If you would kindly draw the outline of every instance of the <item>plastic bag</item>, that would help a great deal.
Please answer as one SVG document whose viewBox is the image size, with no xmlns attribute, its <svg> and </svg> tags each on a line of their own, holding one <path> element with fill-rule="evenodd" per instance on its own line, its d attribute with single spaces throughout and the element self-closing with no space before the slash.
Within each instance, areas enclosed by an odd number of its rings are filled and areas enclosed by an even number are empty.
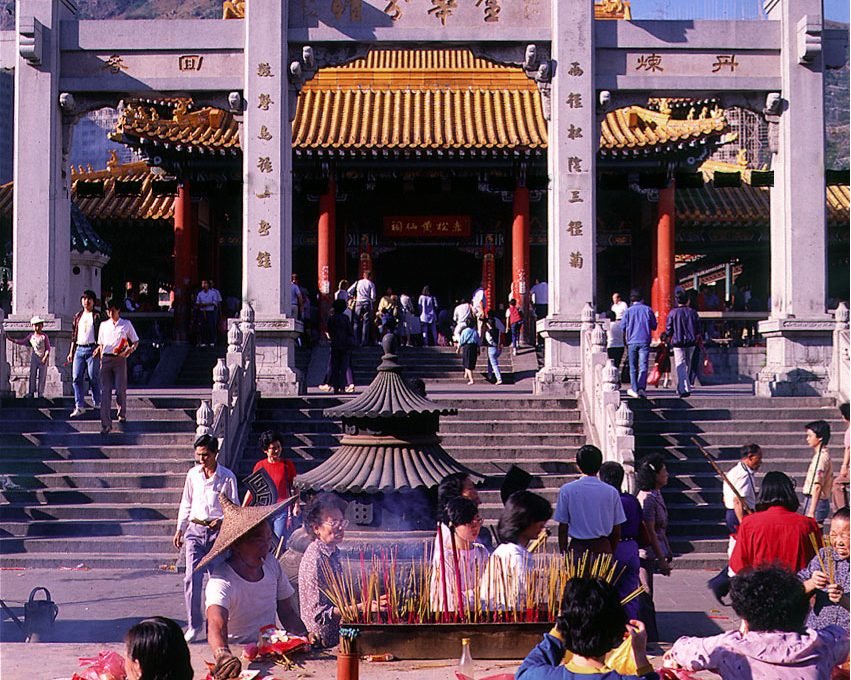
<svg viewBox="0 0 851 680">
<path fill-rule="evenodd" d="M 651 369 L 648 376 L 647 380 L 647 384 L 654 387 L 658 386 L 661 376 L 659 368 L 656 364 Z"/>
<path fill-rule="evenodd" d="M 704 359 L 702 369 L 703 374 L 708 376 L 714 374 L 714 367 L 708 355 Z"/>
<path fill-rule="evenodd" d="M 126 680 L 125 667 L 125 660 L 121 655 L 113 651 L 100 651 L 97 657 L 87 658 L 78 658 L 82 671 L 75 673 L 70 680 Z"/>
</svg>

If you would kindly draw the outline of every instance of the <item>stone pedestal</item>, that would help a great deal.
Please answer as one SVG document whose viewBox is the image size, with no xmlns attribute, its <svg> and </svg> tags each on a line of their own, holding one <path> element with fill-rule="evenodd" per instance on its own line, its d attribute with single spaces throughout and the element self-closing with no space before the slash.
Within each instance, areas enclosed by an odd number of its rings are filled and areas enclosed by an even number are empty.
<svg viewBox="0 0 851 680">
<path fill-rule="evenodd" d="M 295 366 L 295 340 L 303 330 L 303 325 L 294 319 L 288 318 L 262 319 L 258 317 L 255 322 L 255 334 L 257 369 L 256 380 L 258 390 L 265 396 L 293 396 L 304 392 L 304 378 Z"/>
<path fill-rule="evenodd" d="M 773 319 L 760 323 L 759 330 L 766 342 L 766 365 L 757 378 L 756 393 L 760 396 L 819 396 L 829 392 L 829 369 L 832 357 L 832 333 L 835 323 L 827 317 L 823 320 Z"/>
<path fill-rule="evenodd" d="M 581 388 L 582 366 L 581 340 L 580 336 L 581 321 L 551 316 L 538 322 L 537 330 L 545 340 L 545 366 L 536 376 L 533 390 L 534 394 L 570 397 L 575 397 Z"/>
</svg>

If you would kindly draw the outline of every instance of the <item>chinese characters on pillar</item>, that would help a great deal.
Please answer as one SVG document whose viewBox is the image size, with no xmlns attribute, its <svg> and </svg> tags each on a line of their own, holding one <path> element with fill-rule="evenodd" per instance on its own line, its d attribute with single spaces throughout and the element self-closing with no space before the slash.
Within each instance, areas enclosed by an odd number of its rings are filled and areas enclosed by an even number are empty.
<svg viewBox="0 0 851 680">
<path fill-rule="evenodd" d="M 491 22 L 499 22 L 499 15 L 501 8 L 498 0 L 477 0 L 476 5 L 479 8 L 483 3 L 485 8 L 484 21 L 489 23 Z"/>
<path fill-rule="evenodd" d="M 635 71 L 662 72 L 665 70 L 662 66 L 662 56 L 654 53 L 647 55 L 642 55 L 638 56 L 635 67 Z"/>
<path fill-rule="evenodd" d="M 261 119 L 256 139 L 260 141 L 262 148 L 274 139 L 270 126 L 274 129 L 274 113 L 271 118 L 265 121 Z M 275 105 L 272 95 L 266 92 L 260 92 L 257 97 L 257 110 L 264 112 L 272 112 Z M 275 170 L 271 155 L 258 155 L 256 163 L 257 170 L 262 174 L 272 174 Z M 256 256 L 256 266 L 261 269 L 272 269 L 272 253 L 265 250 L 259 250 Z M 268 219 L 262 217 L 256 221 L 256 232 L 259 237 L 265 238 L 271 236 L 272 224 Z M 256 68 L 256 78 L 268 79 L 276 77 L 269 62 L 258 62 Z M 267 184 L 261 192 L 255 192 L 255 198 L 261 201 L 272 196 Z"/>
<path fill-rule="evenodd" d="M 566 129 L 566 137 L 569 141 L 568 152 L 580 153 L 586 147 L 581 126 L 571 121 Z M 587 168 L 583 168 L 583 158 L 578 155 L 567 155 L 566 171 L 569 176 L 587 172 Z M 569 92 L 566 99 L 566 106 L 577 113 L 572 115 L 581 115 L 580 110 L 584 109 L 582 93 L 576 92 Z M 566 230 L 569 237 L 574 238 L 584 237 L 583 221 L 577 217 L 569 219 Z M 580 61 L 572 61 L 567 71 L 567 75 L 573 80 L 582 78 L 586 73 Z M 572 250 L 569 255 L 569 267 L 576 269 L 582 269 L 584 262 L 583 253 L 579 250 Z M 584 202 L 581 196 L 581 190 L 569 190 L 568 204 L 579 204 Z M 570 210 L 574 212 L 584 209 L 578 205 Z"/>
</svg>

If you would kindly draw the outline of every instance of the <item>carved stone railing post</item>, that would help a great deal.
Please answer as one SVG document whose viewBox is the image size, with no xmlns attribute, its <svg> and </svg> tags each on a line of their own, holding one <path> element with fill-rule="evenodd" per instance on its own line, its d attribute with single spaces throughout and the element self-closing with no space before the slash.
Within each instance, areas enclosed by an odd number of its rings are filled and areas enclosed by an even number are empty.
<svg viewBox="0 0 851 680">
<path fill-rule="evenodd" d="M 196 412 L 196 429 L 195 434 L 196 438 L 206 434 L 213 434 L 213 427 L 214 413 L 209 400 L 202 400 Z"/>
<path fill-rule="evenodd" d="M 851 396 L 851 387 L 849 383 L 851 379 L 851 358 L 849 356 L 849 309 L 845 302 L 840 302 L 835 312 L 829 387 L 831 392 L 838 395 L 842 401 L 848 401 Z"/>
<path fill-rule="evenodd" d="M 606 332 L 602 324 L 595 324 L 593 312 L 589 304 L 582 313 L 583 328 L 581 332 L 582 380 L 581 399 L 584 423 L 590 440 L 601 449 L 605 460 L 619 462 L 625 469 L 625 487 L 630 491 L 634 489 L 634 457 L 633 414 L 626 402 L 621 400 L 619 373 L 613 361 L 608 358 L 606 350 Z"/>
<path fill-rule="evenodd" d="M 206 406 L 212 414 L 209 423 L 203 423 L 220 441 L 219 460 L 228 467 L 233 467 L 237 463 L 250 427 L 251 414 L 256 398 L 256 365 L 254 312 L 250 304 L 246 303 L 241 310 L 239 320 L 230 319 L 227 336 L 228 344 L 226 357 L 218 359 L 213 371 L 213 383 L 210 403 Z M 197 419 L 207 415 L 204 401 L 198 411 Z M 200 430 L 202 421 L 198 420 Z"/>
</svg>

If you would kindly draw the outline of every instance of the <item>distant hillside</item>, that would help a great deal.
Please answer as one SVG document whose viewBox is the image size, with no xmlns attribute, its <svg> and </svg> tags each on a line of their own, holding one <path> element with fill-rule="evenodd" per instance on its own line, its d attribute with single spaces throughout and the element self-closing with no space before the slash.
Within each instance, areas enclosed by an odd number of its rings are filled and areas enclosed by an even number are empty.
<svg viewBox="0 0 851 680">
<path fill-rule="evenodd" d="M 206 18 L 213 19 L 221 17 L 222 0 L 76 0 L 82 18 L 140 19 L 161 18 Z M 828 71 L 825 76 L 825 94 L 826 164 L 828 168 L 849 169 L 849 67 L 847 61 L 844 69 Z M 14 0 L 0 0 L 0 29 L 14 28 Z M 835 22 L 826 22 L 831 27 L 848 29 L 848 25 Z"/>
</svg>

